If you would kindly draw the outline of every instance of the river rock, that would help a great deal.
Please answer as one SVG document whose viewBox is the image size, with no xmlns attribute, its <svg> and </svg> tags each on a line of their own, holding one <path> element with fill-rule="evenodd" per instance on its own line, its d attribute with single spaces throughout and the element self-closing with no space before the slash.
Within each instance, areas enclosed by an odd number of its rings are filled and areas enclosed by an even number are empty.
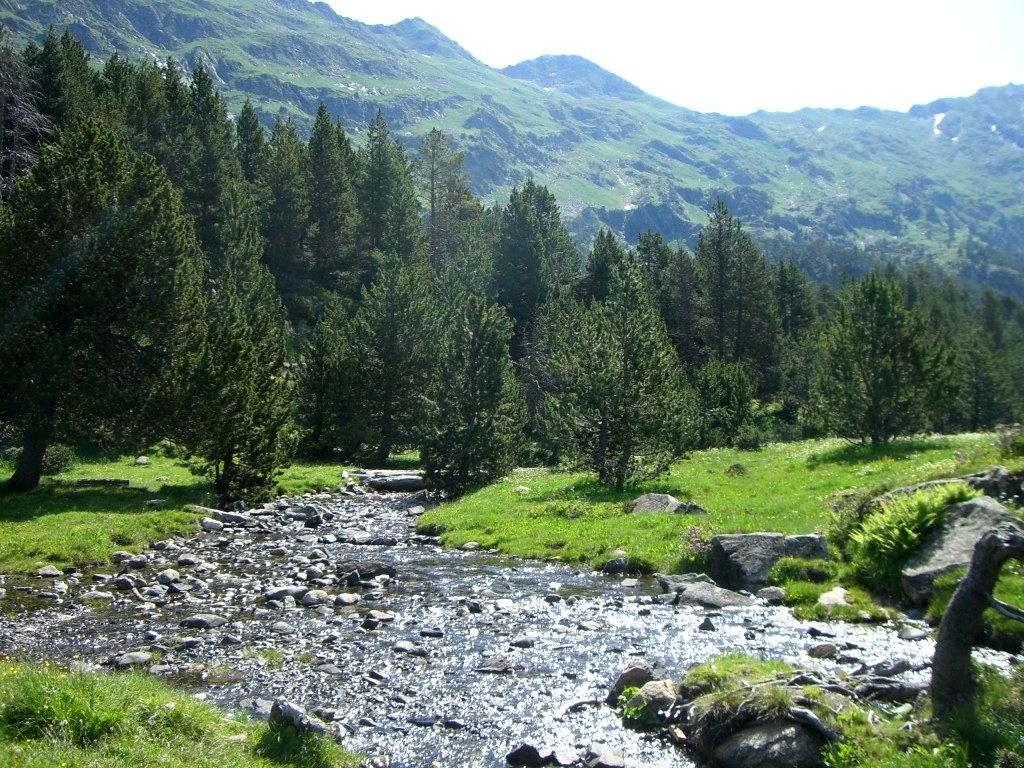
<svg viewBox="0 0 1024 768">
<path fill-rule="evenodd" d="M 530 768 L 538 768 L 547 764 L 551 757 L 547 755 L 542 756 L 537 748 L 530 744 L 522 743 L 506 755 L 506 761 L 509 765 L 516 766 L 524 766 Z"/>
<path fill-rule="evenodd" d="M 274 600 L 281 601 L 289 597 L 295 600 L 299 600 L 303 598 L 309 590 L 309 587 L 300 585 L 287 585 L 283 586 L 273 587 L 265 591 L 263 595 L 264 599 L 268 601 Z"/>
<path fill-rule="evenodd" d="M 711 584 L 697 581 L 678 589 L 673 604 L 678 605 L 688 605 L 716 609 L 731 607 L 747 607 L 755 604 L 755 600 L 749 596 Z"/>
<path fill-rule="evenodd" d="M 186 628 L 190 628 L 207 629 L 216 628 L 228 623 L 228 619 L 214 614 L 197 614 L 183 619 L 179 622 L 179 626 Z"/>
<path fill-rule="evenodd" d="M 642 707 L 656 711 L 666 710 L 674 704 L 677 697 L 675 684 L 670 680 L 664 679 L 660 680 L 653 680 L 644 684 L 639 690 L 626 704 L 626 708 L 631 709 Z"/>
<path fill-rule="evenodd" d="M 584 762 L 588 768 L 625 768 L 625 760 L 624 755 L 621 749 L 615 748 L 601 742 L 595 742 L 591 744 Z"/>
<path fill-rule="evenodd" d="M 644 662 L 631 664 L 622 671 L 613 684 L 605 700 L 606 703 L 612 706 L 616 706 L 619 698 L 627 688 L 641 688 L 649 682 L 657 680 L 666 680 L 670 677 L 667 669 L 661 664 L 657 662 L 649 663 Z"/>
<path fill-rule="evenodd" d="M 708 572 L 712 579 L 721 586 L 729 589 L 755 591 L 768 585 L 769 573 L 777 561 L 783 557 L 802 557 L 806 559 L 827 559 L 828 553 L 825 537 L 818 535 L 794 536 L 787 537 L 779 533 L 752 533 L 748 534 L 725 534 L 714 536 L 711 540 L 708 556 Z"/>
<path fill-rule="evenodd" d="M 776 766 L 780 768 L 817 768 L 822 765 L 820 750 L 824 743 L 822 737 L 799 725 L 786 723 L 759 724 L 732 734 L 714 749 L 713 757 L 726 768 L 761 768 L 765 766 Z"/>
<path fill-rule="evenodd" d="M 63 574 L 61 570 L 52 565 L 45 565 L 36 570 L 36 575 L 42 578 L 60 578 Z"/>
<path fill-rule="evenodd" d="M 834 588 L 819 595 L 817 602 L 821 605 L 827 607 L 835 607 L 848 605 L 847 597 L 848 591 L 839 585 Z"/>
<path fill-rule="evenodd" d="M 322 606 L 332 601 L 332 596 L 324 590 L 318 589 L 312 589 L 302 596 L 299 601 L 303 606 L 308 607 Z"/>
<path fill-rule="evenodd" d="M 327 733 L 328 729 L 326 724 L 308 714 L 303 708 L 288 700 L 280 698 L 274 701 L 268 720 L 268 725 L 273 729 L 289 726 L 300 732 L 312 731 L 322 733 Z"/>
<path fill-rule="evenodd" d="M 425 474 L 421 472 L 416 472 L 392 470 L 359 470 L 356 474 L 361 484 L 379 492 L 414 492 L 426 489 L 427 485 Z"/>
<path fill-rule="evenodd" d="M 142 651 L 136 651 L 121 654 L 114 658 L 113 662 L 114 668 L 122 669 L 137 666 L 141 666 L 149 664 L 153 658 L 153 654 Z"/>
<path fill-rule="evenodd" d="M 934 580 L 942 574 L 969 565 L 975 545 L 982 535 L 1003 522 L 1019 520 L 1009 510 L 993 498 L 982 496 L 950 507 L 946 512 L 943 524 L 925 539 L 920 548 L 908 560 L 902 572 L 902 586 L 909 599 L 917 605 L 925 605 L 930 601 Z"/>
<path fill-rule="evenodd" d="M 159 584 L 167 586 L 176 582 L 180 581 L 180 575 L 178 571 L 173 569 L 166 569 L 157 573 L 156 578 Z"/>
</svg>

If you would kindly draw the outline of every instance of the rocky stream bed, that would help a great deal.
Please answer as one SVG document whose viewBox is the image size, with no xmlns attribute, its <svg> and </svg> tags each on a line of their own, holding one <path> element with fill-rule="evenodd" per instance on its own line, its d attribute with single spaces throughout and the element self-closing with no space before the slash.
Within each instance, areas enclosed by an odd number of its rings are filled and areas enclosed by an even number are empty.
<svg viewBox="0 0 1024 768">
<path fill-rule="evenodd" d="M 266 715 L 276 697 L 296 702 L 329 723 L 342 742 L 378 766 L 505 766 L 508 752 L 524 742 L 554 754 L 561 765 L 581 761 L 595 741 L 622 751 L 627 766 L 692 766 L 692 758 L 666 738 L 626 729 L 604 699 L 621 670 L 637 661 L 660 662 L 677 676 L 687 667 L 733 650 L 779 658 L 826 673 L 898 663 L 908 684 L 926 681 L 933 645 L 926 627 L 910 620 L 879 626 L 799 622 L 787 609 L 758 602 L 738 609 L 673 606 L 655 579 L 600 575 L 555 563 L 524 561 L 479 551 L 445 550 L 435 539 L 415 534 L 414 522 L 423 509 L 421 496 L 405 494 L 364 494 L 358 490 L 279 499 L 254 510 L 211 514 L 194 536 L 155 542 L 142 554 L 113 553 L 110 567 L 86 572 L 43 569 L 33 577 L 0 576 L 0 654 L 98 668 L 142 668 L 227 709 Z M 818 657 L 823 640 L 835 647 L 830 659 Z"/>
</svg>

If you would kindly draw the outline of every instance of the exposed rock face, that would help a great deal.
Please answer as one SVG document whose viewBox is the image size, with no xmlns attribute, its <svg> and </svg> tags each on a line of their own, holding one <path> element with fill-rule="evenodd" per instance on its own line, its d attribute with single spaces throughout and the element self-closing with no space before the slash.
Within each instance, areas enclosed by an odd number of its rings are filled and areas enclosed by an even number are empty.
<svg viewBox="0 0 1024 768">
<path fill-rule="evenodd" d="M 714 749 L 714 758 L 727 768 L 816 768 L 823 765 L 820 751 L 824 741 L 820 736 L 797 724 L 784 723 L 780 724 L 759 724 L 733 734 Z"/>
<path fill-rule="evenodd" d="M 943 524 L 931 535 L 908 561 L 902 572 L 902 586 L 908 597 L 917 605 L 925 605 L 930 600 L 935 579 L 942 574 L 969 565 L 975 545 L 982 536 L 1002 523 L 1016 521 L 1016 516 L 989 495 L 954 505 L 947 510 Z"/>
<path fill-rule="evenodd" d="M 715 582 L 726 589 L 755 591 L 767 585 L 770 570 L 781 557 L 798 557 L 808 559 L 828 559 L 827 543 L 823 535 L 784 536 L 778 533 L 752 533 L 748 534 L 725 534 L 712 537 L 708 560 L 708 572 Z"/>
</svg>

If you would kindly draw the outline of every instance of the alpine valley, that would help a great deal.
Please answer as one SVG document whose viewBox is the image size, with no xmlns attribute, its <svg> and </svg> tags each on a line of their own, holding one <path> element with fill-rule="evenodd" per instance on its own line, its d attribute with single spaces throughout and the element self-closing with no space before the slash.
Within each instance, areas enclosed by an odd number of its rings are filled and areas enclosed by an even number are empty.
<svg viewBox="0 0 1024 768">
<path fill-rule="evenodd" d="M 266 125 L 285 115 L 307 130 L 321 100 L 357 140 L 380 107 L 394 135 L 412 150 L 432 128 L 440 128 L 464 154 L 470 189 L 484 200 L 504 203 L 512 187 L 532 177 L 556 195 L 571 230 L 584 248 L 602 225 L 633 241 L 647 229 L 692 246 L 718 196 L 768 252 L 841 252 L 870 262 L 929 263 L 965 279 L 1024 297 L 1024 86 L 1005 85 L 917 106 L 905 113 L 864 107 L 856 110 L 803 109 L 792 113 L 757 112 L 743 117 L 701 113 L 661 101 L 582 57 L 549 55 L 500 70 L 486 66 L 430 24 L 415 18 L 390 26 L 370 26 L 340 16 L 325 3 L 302 0 L 0 0 L 0 17 L 9 42 L 17 47 L 41 42 L 48 29 L 71 31 L 99 64 L 111 57 L 173 59 L 184 72 L 202 64 L 235 111 L 249 97 Z M 712 76 L 666 59 L 667 66 L 680 66 L 679 78 Z"/>
</svg>

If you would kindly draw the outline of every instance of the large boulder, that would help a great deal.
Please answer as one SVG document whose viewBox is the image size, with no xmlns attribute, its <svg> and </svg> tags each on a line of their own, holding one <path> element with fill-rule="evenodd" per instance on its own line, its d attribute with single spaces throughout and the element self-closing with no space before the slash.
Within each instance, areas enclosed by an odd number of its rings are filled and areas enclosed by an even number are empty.
<svg viewBox="0 0 1024 768">
<path fill-rule="evenodd" d="M 712 538 L 708 558 L 708 573 L 716 583 L 727 589 L 755 591 L 769 584 L 769 573 L 777 561 L 784 557 L 798 557 L 806 559 L 828 559 L 827 543 L 824 536 L 818 534 L 787 537 L 779 533 L 751 533 L 747 534 L 722 534 Z"/>
<path fill-rule="evenodd" d="M 765 723 L 741 730 L 731 735 L 715 748 L 713 755 L 716 761 L 727 768 L 817 768 L 824 764 L 821 755 L 823 738 L 818 734 L 794 723 Z"/>
<path fill-rule="evenodd" d="M 902 586 L 909 599 L 917 605 L 926 605 L 931 597 L 935 579 L 944 573 L 968 566 L 976 544 L 983 535 L 1003 522 L 1019 520 L 1007 508 L 988 495 L 952 505 L 946 512 L 944 522 L 924 541 L 919 549 L 908 560 L 902 572 Z"/>
</svg>

